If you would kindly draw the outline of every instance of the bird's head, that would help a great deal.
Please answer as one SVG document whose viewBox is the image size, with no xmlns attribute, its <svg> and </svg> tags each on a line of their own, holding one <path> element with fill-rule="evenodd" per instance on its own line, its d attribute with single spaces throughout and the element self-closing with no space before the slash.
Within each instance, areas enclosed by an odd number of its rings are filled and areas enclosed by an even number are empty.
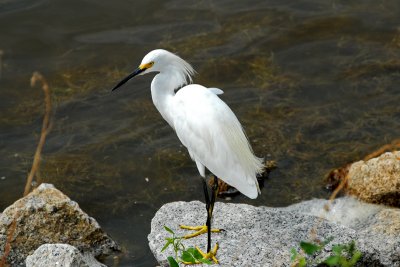
<svg viewBox="0 0 400 267">
<path fill-rule="evenodd" d="M 148 53 L 143 59 L 140 65 L 130 74 L 119 82 L 112 90 L 114 90 L 118 88 L 124 84 L 133 77 L 147 73 L 154 72 L 161 72 L 172 71 L 176 75 L 180 76 L 185 82 L 187 77 L 191 82 L 191 77 L 195 72 L 191 65 L 176 55 L 168 51 L 161 49 L 157 49 Z"/>
</svg>

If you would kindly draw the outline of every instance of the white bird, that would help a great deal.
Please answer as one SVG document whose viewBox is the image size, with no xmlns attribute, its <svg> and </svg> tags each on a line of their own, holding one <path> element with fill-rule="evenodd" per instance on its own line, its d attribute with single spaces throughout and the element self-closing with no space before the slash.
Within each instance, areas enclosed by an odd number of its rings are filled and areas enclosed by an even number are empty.
<svg viewBox="0 0 400 267">
<path fill-rule="evenodd" d="M 225 102 L 217 96 L 224 92 L 217 88 L 209 88 L 196 84 L 190 84 L 195 72 L 191 65 L 176 55 L 163 49 L 156 49 L 146 55 L 137 69 L 117 84 L 112 90 L 117 89 L 134 76 L 152 72 L 158 72 L 151 84 L 151 93 L 153 102 L 160 114 L 175 131 L 182 144 L 187 148 L 191 158 L 195 161 L 198 170 L 203 179 L 204 192 L 206 197 L 207 219 L 206 225 L 201 227 L 194 227 L 180 226 L 186 229 L 199 230 L 194 234 L 185 237 L 191 237 L 201 233 L 208 232 L 207 257 L 216 260 L 214 256 L 218 245 L 210 253 L 211 243 L 211 219 L 218 186 L 217 177 L 234 187 L 251 199 L 255 199 L 260 192 L 256 175 L 262 172 L 263 166 L 261 159 L 256 157 L 253 152 L 248 140 L 240 123 L 235 115 Z M 205 178 L 205 167 L 214 175 L 215 179 L 211 197 L 208 196 L 208 190 Z"/>
</svg>

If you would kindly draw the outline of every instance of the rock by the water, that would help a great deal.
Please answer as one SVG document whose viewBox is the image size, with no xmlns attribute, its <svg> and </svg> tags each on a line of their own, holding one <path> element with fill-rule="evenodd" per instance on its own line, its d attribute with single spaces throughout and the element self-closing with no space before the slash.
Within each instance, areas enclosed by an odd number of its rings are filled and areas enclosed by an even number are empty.
<svg viewBox="0 0 400 267">
<path fill-rule="evenodd" d="M 82 255 L 78 249 L 70 245 L 66 244 L 44 244 L 39 247 L 34 253 L 26 258 L 26 267 L 52 267 L 56 266 L 69 267 L 107 267 L 99 262 L 90 254 Z"/>
<path fill-rule="evenodd" d="M 366 202 L 380 204 L 388 205 L 396 207 L 400 207 L 400 151 L 383 153 L 378 157 L 363 161 L 363 160 L 349 164 L 337 169 L 333 170 L 326 176 L 327 188 L 332 189 L 336 187 L 346 178 L 346 184 L 343 190 L 349 195 L 354 196 Z"/>
<path fill-rule="evenodd" d="M 383 205 L 372 204 L 363 202 L 352 197 L 348 196 L 336 199 L 330 204 L 328 200 L 318 199 L 314 199 L 291 205 L 282 209 L 287 211 L 296 212 L 321 217 L 331 222 L 337 223 L 356 230 L 376 231 L 380 232 L 378 229 L 386 228 L 386 231 L 381 232 L 390 235 L 400 235 L 400 209 L 388 207 Z M 328 209 L 326 209 L 326 205 L 328 205 Z"/>
<path fill-rule="evenodd" d="M 364 215 L 357 224 L 359 226 L 352 229 L 351 220 L 347 226 L 338 223 L 319 219 L 306 202 L 285 208 L 256 207 L 244 204 L 227 204 L 219 202 L 215 204 L 213 226 L 217 228 L 224 228 L 225 232 L 212 234 L 213 245 L 217 241 L 220 246 L 217 256 L 221 266 L 290 266 L 290 248 L 299 248 L 300 241 L 312 241 L 310 232 L 314 227 L 316 231 L 316 238 L 323 240 L 333 236 L 335 238 L 318 257 L 325 257 L 329 255 L 331 246 L 335 244 L 348 244 L 352 239 L 356 241 L 357 248 L 364 254 L 358 266 L 383 266 L 400 267 L 400 240 L 399 229 L 394 226 L 389 232 L 393 231 L 393 235 L 381 230 L 392 225 L 391 220 L 395 219 L 399 223 L 399 210 L 373 206 L 366 208 Z M 156 214 L 151 223 L 151 232 L 148 237 L 150 247 L 158 262 L 163 266 L 168 266 L 166 260 L 168 256 L 174 256 L 174 251 L 170 248 L 161 253 L 166 238 L 172 236 L 163 228 L 164 224 L 170 228 L 179 236 L 189 233 L 179 228 L 178 224 L 195 225 L 203 225 L 206 219 L 205 205 L 197 201 L 192 202 L 175 202 L 164 205 Z M 188 248 L 197 245 L 206 250 L 206 234 L 195 238 L 182 241 Z M 314 200 L 322 208 L 325 200 Z M 363 204 L 352 202 L 355 206 Z M 314 205 L 315 210 L 321 210 Z M 371 231 L 367 229 L 374 229 L 377 231 Z M 349 213 L 355 212 L 354 208 Z M 345 209 L 341 214 L 345 214 Z"/>
<path fill-rule="evenodd" d="M 325 206 L 330 202 L 326 200 L 316 199 L 295 204 L 282 209 L 293 212 L 298 212 L 314 216 L 321 217 L 331 222 L 345 226 L 356 231 L 358 236 L 356 242 L 361 245 L 362 243 L 363 252 L 367 258 L 376 259 L 384 266 L 400 266 L 400 209 L 379 205 L 366 203 L 351 197 L 345 197 L 334 200 L 331 206 L 329 204 L 329 210 L 325 210 Z"/>
<path fill-rule="evenodd" d="M 349 169 L 346 189 L 349 194 L 354 195 L 367 202 L 374 203 L 382 203 L 393 206 L 400 207 L 400 151 L 385 153 L 376 158 L 373 158 L 367 161 L 359 161 L 352 164 Z"/>
<path fill-rule="evenodd" d="M 118 245 L 102 230 L 96 220 L 89 216 L 79 208 L 78 204 L 70 199 L 51 184 L 42 184 L 27 196 L 17 201 L 5 210 L 0 216 L 0 259 L 3 255 L 7 236 L 15 219 L 15 230 L 11 239 L 11 250 L 7 258 L 7 262 L 12 266 L 19 266 L 24 265 L 25 258 L 32 253 L 43 244 L 54 243 L 60 243 L 69 244 L 77 248 L 82 252 L 92 254 L 96 257 L 106 255 L 119 249 Z"/>
</svg>

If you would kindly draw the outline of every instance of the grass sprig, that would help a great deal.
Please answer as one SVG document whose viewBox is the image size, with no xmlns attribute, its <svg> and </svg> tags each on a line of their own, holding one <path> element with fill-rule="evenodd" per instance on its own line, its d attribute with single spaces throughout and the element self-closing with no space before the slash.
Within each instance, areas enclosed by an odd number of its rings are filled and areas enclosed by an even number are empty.
<svg viewBox="0 0 400 267">
<path fill-rule="evenodd" d="M 179 267 L 179 262 L 186 264 L 198 264 L 202 263 L 209 264 L 213 263 L 209 259 L 205 259 L 201 253 L 196 248 L 192 247 L 186 248 L 182 242 L 185 239 L 182 237 L 176 236 L 175 232 L 165 225 L 163 228 L 173 236 L 165 238 L 166 242 L 161 251 L 161 252 L 165 251 L 168 247 L 172 246 L 175 254 L 174 258 L 171 256 L 167 257 L 170 267 Z"/>
</svg>

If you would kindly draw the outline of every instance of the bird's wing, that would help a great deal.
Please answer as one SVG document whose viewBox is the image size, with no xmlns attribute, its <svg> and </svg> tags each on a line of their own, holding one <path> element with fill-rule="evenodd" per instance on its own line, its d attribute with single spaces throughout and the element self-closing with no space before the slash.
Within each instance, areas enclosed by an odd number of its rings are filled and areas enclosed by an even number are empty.
<svg viewBox="0 0 400 267">
<path fill-rule="evenodd" d="M 207 89 L 209 90 L 215 94 L 218 95 L 220 95 L 224 93 L 223 90 L 222 90 L 218 88 L 211 87 Z"/>
<path fill-rule="evenodd" d="M 253 155 L 251 148 L 239 122 L 234 114 L 228 106 L 212 92 L 203 86 L 197 85 L 189 85 L 178 91 L 174 98 L 173 117 L 174 128 L 180 140 L 187 148 L 193 160 L 202 164 L 214 174 L 229 184 L 235 187 L 241 192 L 251 198 L 257 197 L 258 193 L 258 186 L 256 178 L 256 173 L 261 171 L 262 167 L 261 161 Z"/>
</svg>

